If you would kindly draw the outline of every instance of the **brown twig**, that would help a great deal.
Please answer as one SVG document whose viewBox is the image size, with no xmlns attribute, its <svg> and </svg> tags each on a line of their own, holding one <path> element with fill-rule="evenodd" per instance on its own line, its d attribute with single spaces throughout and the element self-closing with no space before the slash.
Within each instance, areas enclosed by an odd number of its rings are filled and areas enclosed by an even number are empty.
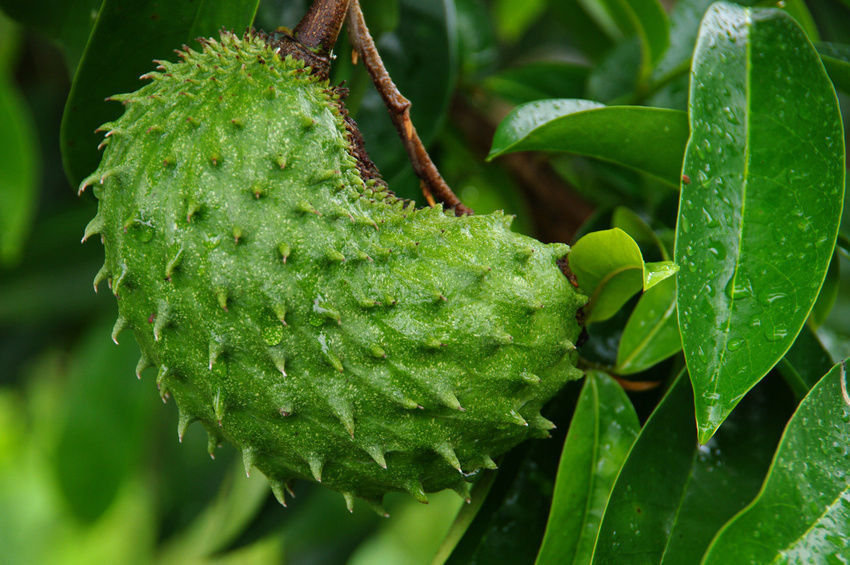
<svg viewBox="0 0 850 565">
<path fill-rule="evenodd" d="M 326 54 L 332 50 L 336 42 L 349 7 L 349 0 L 314 0 L 307 13 L 296 26 L 293 32 L 294 37 L 306 47 L 322 50 Z"/>
<path fill-rule="evenodd" d="M 415 173 L 421 180 L 426 200 L 429 196 L 453 209 L 456 215 L 473 214 L 472 210 L 464 205 L 454 193 L 442 177 L 424 147 L 410 118 L 411 102 L 402 95 L 390 77 L 375 46 L 374 41 L 366 26 L 358 0 L 351 0 L 348 12 L 348 34 L 355 51 L 361 58 L 388 110 L 407 152 Z"/>
</svg>

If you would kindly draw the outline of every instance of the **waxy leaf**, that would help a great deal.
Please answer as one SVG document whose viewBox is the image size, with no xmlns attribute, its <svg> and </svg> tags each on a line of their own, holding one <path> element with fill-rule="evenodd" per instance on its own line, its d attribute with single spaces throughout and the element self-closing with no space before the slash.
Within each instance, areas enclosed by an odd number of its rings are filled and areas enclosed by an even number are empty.
<svg viewBox="0 0 850 565">
<path fill-rule="evenodd" d="M 517 107 L 500 123 L 495 134 L 488 160 L 504 154 L 520 151 L 559 151 L 592 157 L 624 166 L 650 175 L 672 186 L 678 186 L 684 149 L 688 135 L 687 115 L 682 111 L 633 106 L 607 106 L 589 100 L 569 99 L 553 99 L 527 103 Z"/>
<path fill-rule="evenodd" d="M 676 278 L 670 277 L 645 292 L 636 305 L 623 331 L 618 350 L 616 372 L 620 374 L 630 374 L 642 371 L 681 351 L 681 344 L 676 313 Z"/>
<path fill-rule="evenodd" d="M 678 272 L 679 267 L 671 261 L 659 261 L 644 264 L 644 271 L 643 290 L 648 290 L 663 281 L 674 275 Z"/>
<path fill-rule="evenodd" d="M 847 361 L 832 368 L 820 381 L 803 401 L 787 426 L 764 484 L 757 498 L 726 525 L 713 542 L 703 561 L 705 565 L 721 564 L 726 565 L 758 563 L 841 563 L 850 553 L 850 459 L 850 399 L 847 388 Z"/>
<path fill-rule="evenodd" d="M 617 565 L 644 564 L 697 564 L 717 530 L 755 496 L 766 472 L 786 419 L 793 408 L 792 399 L 782 397 L 783 383 L 767 380 L 742 402 L 742 409 L 733 414 L 728 425 L 721 428 L 707 445 L 699 446 L 693 424 L 692 390 L 684 371 L 676 380 L 643 427 L 622 468 L 610 496 L 594 551 L 593 563 Z"/>
<path fill-rule="evenodd" d="M 610 377 L 601 372 L 589 372 L 587 376 L 572 419 L 562 453 L 546 531 L 536 562 L 540 565 L 573 563 L 582 564 L 589 562 L 610 491 L 622 464 L 640 429 L 636 413 L 622 387 Z"/>
<path fill-rule="evenodd" d="M 193 2 L 189 0 L 176 0 L 165 2 L 146 0 L 127 2 L 116 0 L 104 0 L 77 70 L 65 108 L 60 137 L 64 167 L 72 186 L 76 187 L 84 177 L 94 171 L 99 161 L 97 147 L 103 135 L 94 132 L 100 125 L 121 115 L 121 104 L 103 101 L 111 95 L 136 90 L 141 84 L 138 77 L 153 69 L 152 59 L 174 59 L 174 49 L 190 43 L 198 47 L 194 40 L 199 37 L 216 36 L 222 27 L 239 32 L 246 29 L 252 22 L 259 0 L 240 0 L 224 2 Z"/>
<path fill-rule="evenodd" d="M 696 418 L 700 442 L 705 443 L 749 389 L 763 377 L 787 351 L 811 311 L 825 275 L 837 233 L 844 190 L 844 146 L 840 116 L 833 88 L 813 48 L 796 22 L 780 10 L 743 8 L 718 2 L 711 7 L 703 21 L 693 60 L 690 106 L 691 135 L 685 157 L 684 174 L 691 182 L 682 184 L 675 247 L 676 262 L 682 267 L 678 277 L 678 315 L 684 352 L 695 392 Z"/>
<path fill-rule="evenodd" d="M 640 249 L 635 241 L 623 231 L 617 228 L 607 230 L 592 232 L 580 238 L 572 248 L 569 257 L 570 267 L 576 277 L 580 288 L 590 299 L 585 309 L 588 322 L 606 320 L 615 314 L 632 296 L 643 288 L 644 280 L 644 265 Z"/>
</svg>

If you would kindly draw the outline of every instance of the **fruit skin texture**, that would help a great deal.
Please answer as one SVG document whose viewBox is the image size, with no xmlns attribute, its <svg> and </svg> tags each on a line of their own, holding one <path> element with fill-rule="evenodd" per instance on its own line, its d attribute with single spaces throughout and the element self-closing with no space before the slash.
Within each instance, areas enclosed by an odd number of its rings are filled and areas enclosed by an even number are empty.
<svg viewBox="0 0 850 565">
<path fill-rule="evenodd" d="M 510 218 L 500 214 L 456 217 L 438 208 L 416 209 L 387 192 L 382 183 L 362 180 L 337 92 L 296 58 L 280 58 L 272 41 L 252 33 L 241 38 L 225 32 L 219 41 L 207 40 L 202 52 L 184 50 L 178 63 L 163 62 L 139 91 L 114 97 L 127 107 L 122 118 L 104 126 L 106 145 L 101 166 L 85 182 L 99 199 L 99 211 L 86 230 L 86 237 L 100 233 L 107 259 L 94 284 L 106 280 L 118 300 L 119 314 L 113 338 L 124 328 L 131 328 L 143 352 L 138 371 L 154 366 L 161 395 L 174 397 L 180 410 L 179 434 L 198 419 L 210 433 L 211 451 L 223 437 L 241 448 L 247 469 L 258 468 L 269 478 L 280 500 L 290 479 L 313 479 L 345 494 L 349 506 L 354 495 L 378 503 L 386 491 L 406 491 L 423 501 L 427 492 L 453 487 L 465 496 L 477 470 L 494 466 L 492 459 L 530 436 L 546 436 L 552 426 L 538 411 L 566 382 L 582 375 L 575 367 L 576 311 L 585 302 L 556 265 L 569 249 L 563 244 L 546 245 L 509 231 Z"/>
</svg>

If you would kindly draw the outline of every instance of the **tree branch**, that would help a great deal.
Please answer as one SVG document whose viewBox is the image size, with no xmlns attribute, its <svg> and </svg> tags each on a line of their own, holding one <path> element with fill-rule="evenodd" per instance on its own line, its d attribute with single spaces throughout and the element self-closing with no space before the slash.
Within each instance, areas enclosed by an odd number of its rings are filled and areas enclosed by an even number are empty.
<svg viewBox="0 0 850 565">
<path fill-rule="evenodd" d="M 348 13 L 348 34 L 355 51 L 363 60 L 364 64 L 387 108 L 407 152 L 415 173 L 421 180 L 423 193 L 431 205 L 436 200 L 453 209 L 456 215 L 473 214 L 472 210 L 464 205 L 454 193 L 442 177 L 424 147 L 410 118 L 411 102 L 402 95 L 390 77 L 375 46 L 374 41 L 366 26 L 358 0 L 351 0 Z"/>
</svg>

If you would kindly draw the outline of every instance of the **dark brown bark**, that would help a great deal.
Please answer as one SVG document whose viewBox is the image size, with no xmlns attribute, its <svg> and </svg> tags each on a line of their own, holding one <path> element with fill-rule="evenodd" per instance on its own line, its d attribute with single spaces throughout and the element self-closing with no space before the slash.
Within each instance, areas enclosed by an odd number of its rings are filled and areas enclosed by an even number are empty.
<svg viewBox="0 0 850 565">
<path fill-rule="evenodd" d="M 454 193 L 442 177 L 424 147 L 410 118 L 411 102 L 402 95 L 388 74 L 365 23 L 358 0 L 351 0 L 348 15 L 348 33 L 356 54 L 361 58 L 387 108 L 407 152 L 415 174 L 420 177 L 423 193 L 432 206 L 435 200 L 443 203 L 448 208 L 454 209 L 456 215 L 473 214 L 472 210 L 464 205 Z"/>
<path fill-rule="evenodd" d="M 307 13 L 297 25 L 293 32 L 294 37 L 302 44 L 307 47 L 321 50 L 325 54 L 329 53 L 335 45 L 349 7 L 349 0 L 314 0 Z"/>
</svg>

